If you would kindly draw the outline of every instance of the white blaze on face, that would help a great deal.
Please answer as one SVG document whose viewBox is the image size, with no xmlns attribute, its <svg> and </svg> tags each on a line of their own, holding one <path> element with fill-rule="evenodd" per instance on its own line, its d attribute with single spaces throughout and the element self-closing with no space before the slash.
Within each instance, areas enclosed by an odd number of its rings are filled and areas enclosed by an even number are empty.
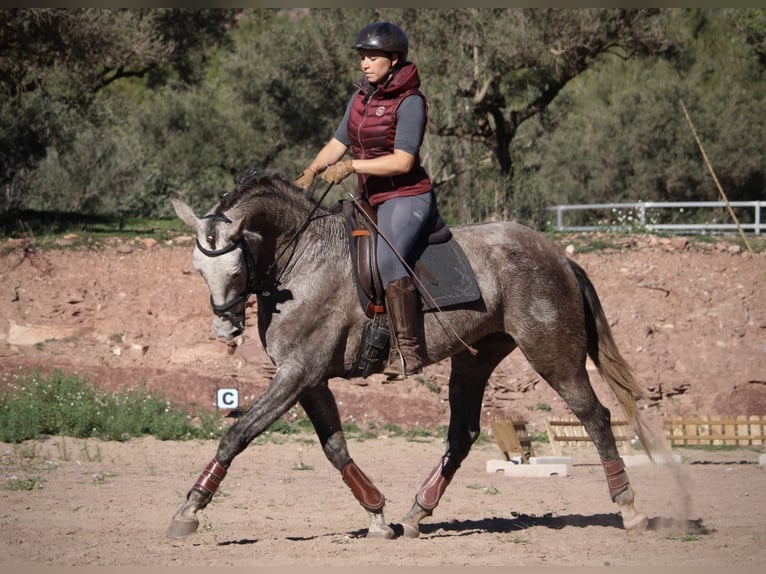
<svg viewBox="0 0 766 574">
<path fill-rule="evenodd" d="M 213 303 L 218 306 L 223 306 L 241 296 L 247 289 L 247 275 L 242 250 L 238 248 L 226 253 L 212 257 L 206 255 L 199 250 L 195 248 L 193 256 L 193 266 L 203 277 L 208 287 Z M 234 317 L 214 315 L 213 322 L 215 331 L 218 336 L 229 339 L 239 334 L 244 324 L 245 306 L 244 298 L 241 302 L 226 311 Z"/>
<path fill-rule="evenodd" d="M 209 289 L 212 301 L 216 306 L 222 306 L 241 297 L 241 301 L 227 310 L 227 316 L 221 317 L 214 314 L 214 327 L 217 335 L 229 339 L 240 333 L 244 326 L 246 298 L 242 297 L 248 288 L 247 271 L 242 249 L 238 248 L 219 255 L 206 255 L 196 246 L 193 255 L 193 266 L 203 277 Z M 214 251 L 219 251 L 232 243 L 240 232 L 243 223 L 241 219 L 226 226 L 219 224 L 214 231 L 209 227 L 210 223 L 208 218 L 198 218 L 186 203 L 174 198 L 172 204 L 179 218 L 197 233 L 199 243 Z M 212 239 L 208 239 L 207 233 L 216 233 L 215 246 L 211 245 Z"/>
</svg>

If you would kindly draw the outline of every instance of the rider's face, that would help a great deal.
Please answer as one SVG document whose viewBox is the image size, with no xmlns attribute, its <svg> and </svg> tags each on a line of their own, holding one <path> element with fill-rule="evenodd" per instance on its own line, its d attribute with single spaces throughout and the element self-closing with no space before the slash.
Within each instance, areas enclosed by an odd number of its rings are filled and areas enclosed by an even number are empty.
<svg viewBox="0 0 766 574">
<path fill-rule="evenodd" d="M 358 52 L 360 59 L 360 66 L 368 81 L 372 84 L 376 84 L 384 80 L 388 75 L 392 67 L 397 61 L 396 57 L 392 60 L 386 52 L 375 50 L 359 50 Z"/>
</svg>

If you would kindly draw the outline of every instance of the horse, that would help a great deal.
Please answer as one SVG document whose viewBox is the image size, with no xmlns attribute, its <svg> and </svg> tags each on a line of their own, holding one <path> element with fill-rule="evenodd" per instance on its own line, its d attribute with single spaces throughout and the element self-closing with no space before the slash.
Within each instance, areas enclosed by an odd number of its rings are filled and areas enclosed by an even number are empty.
<svg viewBox="0 0 766 574">
<path fill-rule="evenodd" d="M 179 539 L 194 533 L 200 524 L 196 514 L 210 502 L 236 456 L 296 404 L 300 404 L 313 425 L 324 453 L 368 515 L 367 538 L 419 537 L 421 520 L 430 517 L 479 434 L 481 407 L 487 381 L 496 366 L 517 347 L 537 373 L 560 395 L 587 430 L 600 456 L 610 497 L 620 510 L 624 530 L 646 530 L 649 518 L 635 508 L 635 496 L 611 429 L 609 409 L 600 402 L 591 385 L 585 363 L 588 355 L 613 393 L 650 457 L 649 429 L 640 415 L 638 402 L 644 395 L 631 368 L 619 351 L 595 288 L 583 268 L 544 235 L 518 223 L 505 221 L 449 226 L 470 262 L 481 294 L 480 301 L 421 313 L 421 352 L 424 366 L 450 358 L 449 415 L 446 449 L 422 484 L 408 513 L 401 520 L 398 534 L 384 516 L 385 497 L 351 457 L 342 429 L 338 406 L 327 381 L 332 378 L 352 378 L 368 316 L 362 307 L 354 281 L 346 223 L 340 210 L 326 207 L 277 171 L 251 171 L 236 179 L 234 188 L 221 195 L 217 204 L 199 218 L 183 200 L 171 199 L 175 212 L 197 235 L 191 261 L 209 288 L 215 333 L 228 341 L 245 330 L 245 310 L 249 297 L 255 294 L 258 331 L 261 343 L 277 370 L 265 391 L 220 439 L 214 458 L 206 465 L 172 519 L 165 535 Z"/>
</svg>

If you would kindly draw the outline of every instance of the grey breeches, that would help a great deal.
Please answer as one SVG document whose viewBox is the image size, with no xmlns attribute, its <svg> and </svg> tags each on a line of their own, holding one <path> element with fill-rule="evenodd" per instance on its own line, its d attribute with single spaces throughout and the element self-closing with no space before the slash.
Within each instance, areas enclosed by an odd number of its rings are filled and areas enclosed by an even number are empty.
<svg viewBox="0 0 766 574">
<path fill-rule="evenodd" d="M 431 192 L 415 196 L 390 199 L 377 206 L 377 222 L 381 233 L 390 240 L 396 250 L 407 262 L 410 267 L 414 264 L 408 258 L 432 212 L 436 208 L 434 194 L 432 190 Z M 409 275 L 408 270 L 383 237 L 379 237 L 377 244 L 377 261 L 384 287 L 394 280 Z"/>
</svg>

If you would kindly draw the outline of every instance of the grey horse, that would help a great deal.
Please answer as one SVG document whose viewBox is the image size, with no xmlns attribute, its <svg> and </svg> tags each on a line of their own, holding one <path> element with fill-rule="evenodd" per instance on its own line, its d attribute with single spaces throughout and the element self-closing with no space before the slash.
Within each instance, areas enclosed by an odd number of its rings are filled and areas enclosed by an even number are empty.
<svg viewBox="0 0 766 574">
<path fill-rule="evenodd" d="M 267 389 L 222 437 L 214 457 L 206 466 L 171 521 L 166 534 L 171 538 L 186 537 L 199 527 L 196 513 L 209 503 L 236 456 L 298 402 L 314 426 L 325 455 L 369 516 L 368 537 L 393 538 L 396 530 L 384 520 L 385 497 L 350 456 L 342 429 L 339 411 L 327 380 L 349 377 L 359 352 L 364 329 L 369 320 L 362 307 L 355 286 L 344 215 L 325 207 L 279 173 L 252 171 L 238 179 L 235 186 L 206 214 L 199 218 L 185 202 L 172 200 L 177 216 L 197 233 L 192 264 L 208 285 L 217 336 L 230 340 L 244 330 L 245 306 L 250 295 L 256 296 L 259 339 L 277 370 Z M 550 384 L 584 425 L 600 454 L 610 498 L 619 506 L 625 530 L 644 530 L 649 519 L 635 508 L 633 491 L 611 430 L 609 410 L 598 401 L 586 370 L 586 356 L 590 357 L 622 406 L 625 415 L 647 451 L 651 446 L 650 431 L 640 416 L 637 403 L 644 393 L 618 349 L 595 290 L 584 270 L 544 236 L 520 224 L 504 222 L 452 226 L 453 235 L 471 263 L 481 294 L 480 302 L 422 314 L 421 341 L 424 366 L 450 357 L 449 399 L 450 413 L 446 450 L 416 494 L 412 507 L 400 522 L 404 537 L 418 537 L 420 521 L 431 515 L 480 432 L 481 403 L 488 378 L 498 364 L 518 346 L 534 370 Z"/>
</svg>

